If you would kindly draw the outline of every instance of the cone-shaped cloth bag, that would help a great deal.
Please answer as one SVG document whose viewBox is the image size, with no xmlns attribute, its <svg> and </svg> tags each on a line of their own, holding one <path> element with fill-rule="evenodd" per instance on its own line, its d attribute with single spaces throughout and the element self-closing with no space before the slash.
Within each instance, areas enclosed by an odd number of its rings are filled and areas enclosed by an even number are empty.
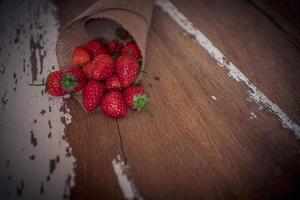
<svg viewBox="0 0 300 200">
<path fill-rule="evenodd" d="M 89 40 L 97 38 L 103 38 L 109 40 L 115 36 L 115 29 L 121 26 L 129 32 L 136 42 L 142 53 L 142 62 L 141 71 L 143 70 L 145 61 L 145 53 L 147 36 L 150 25 L 153 6 L 153 0 L 99 0 L 66 25 L 61 31 L 58 37 L 56 51 L 58 62 L 61 69 L 68 67 L 72 64 L 72 55 L 75 47 L 87 43 Z M 76 95 L 76 99 L 80 101 L 80 97 Z M 141 76 L 141 72 L 137 79 L 138 81 Z"/>
</svg>

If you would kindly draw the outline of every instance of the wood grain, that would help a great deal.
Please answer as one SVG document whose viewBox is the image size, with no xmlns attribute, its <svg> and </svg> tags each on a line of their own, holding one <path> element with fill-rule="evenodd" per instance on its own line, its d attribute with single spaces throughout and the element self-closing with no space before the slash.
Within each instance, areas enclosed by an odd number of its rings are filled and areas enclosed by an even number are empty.
<svg viewBox="0 0 300 200">
<path fill-rule="evenodd" d="M 285 32 L 290 41 L 299 49 L 300 39 L 300 29 L 299 25 L 300 15 L 299 10 L 300 12 L 300 6 L 299 2 L 292 0 L 286 0 L 282 1 L 274 0 L 252 0 L 251 2 L 253 3 L 255 7 L 265 14 L 265 16 L 269 18 L 272 22 L 276 24 L 278 28 Z"/>
<path fill-rule="evenodd" d="M 300 80 L 300 67 L 300 61 L 299 50 L 288 41 L 285 34 L 280 30 L 255 8 L 251 4 L 244 1 L 235 0 L 230 2 L 212 1 L 200 1 L 201 3 L 197 3 L 197 1 L 174 1 L 176 6 L 178 6 L 194 24 L 202 30 L 210 39 L 227 57 L 230 60 L 265 94 L 274 102 L 298 124 L 300 124 L 299 107 L 300 109 L 300 93 L 294 92 L 299 90 Z M 219 13 L 217 15 L 212 13 Z"/>
<path fill-rule="evenodd" d="M 299 31 L 300 29 L 300 5 L 299 1 L 295 0 L 263 0 L 263 2 L 271 8 L 275 10 L 285 19 L 298 28 Z"/>
<path fill-rule="evenodd" d="M 130 111 L 125 119 L 119 120 L 120 132 L 125 154 L 135 183 L 141 195 L 146 199 L 285 199 L 299 196 L 297 189 L 299 185 L 299 144 L 295 137 L 286 129 L 282 128 L 280 122 L 272 113 L 259 109 L 255 103 L 247 101 L 246 87 L 231 79 L 224 70 L 220 69 L 204 50 L 166 15 L 158 8 L 154 8 L 152 28 L 149 35 L 145 68 L 147 72 L 142 82 L 151 97 L 149 111 L 153 113 L 154 117 L 144 112 L 139 113 Z M 249 4 L 242 1 L 174 1 L 175 5 L 220 48 L 222 52 L 242 70 L 260 89 L 283 109 L 295 122 L 299 123 L 299 73 L 300 53 L 268 19 Z M 70 100 L 72 122 L 67 128 L 67 134 L 77 162 L 76 175 L 76 185 L 72 192 L 72 199 L 94 199 L 98 198 L 111 199 L 120 199 L 122 194 L 118 187 L 116 178 L 112 170 L 111 161 L 118 154 L 122 154 L 118 132 L 115 122 L 98 113 L 86 114 L 75 101 Z M 60 6 L 62 18 L 69 7 Z M 251 118 L 250 111 L 256 114 L 257 118 Z M 216 101 L 210 97 L 215 95 Z"/>
<path fill-rule="evenodd" d="M 66 128 L 68 140 L 72 148 L 72 152 L 76 158 L 77 161 L 75 170 L 76 174 L 75 180 L 76 184 L 71 195 L 71 199 L 100 199 L 104 197 L 108 199 L 120 199 L 122 196 L 119 186 L 112 167 L 112 161 L 119 153 L 122 157 L 122 153 L 120 147 L 120 139 L 115 121 L 107 118 L 103 115 L 97 112 L 88 114 L 82 111 L 81 105 L 73 98 L 73 99 L 69 101 L 68 105 L 71 111 L 72 119 L 72 123 Z"/>
</svg>

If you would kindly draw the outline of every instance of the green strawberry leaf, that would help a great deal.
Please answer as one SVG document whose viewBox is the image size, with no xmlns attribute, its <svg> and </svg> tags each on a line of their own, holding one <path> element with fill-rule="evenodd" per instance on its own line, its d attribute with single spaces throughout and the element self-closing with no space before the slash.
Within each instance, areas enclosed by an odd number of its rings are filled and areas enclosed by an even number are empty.
<svg viewBox="0 0 300 200">
<path fill-rule="evenodd" d="M 74 88 L 78 85 L 77 81 L 75 77 L 71 75 L 66 75 L 63 77 L 62 84 L 64 89 L 68 91 L 72 90 Z"/>
<path fill-rule="evenodd" d="M 149 96 L 145 94 L 141 95 L 137 95 L 135 96 L 133 102 L 134 100 L 133 109 L 139 110 L 138 111 L 142 110 L 146 108 L 149 101 Z"/>
</svg>

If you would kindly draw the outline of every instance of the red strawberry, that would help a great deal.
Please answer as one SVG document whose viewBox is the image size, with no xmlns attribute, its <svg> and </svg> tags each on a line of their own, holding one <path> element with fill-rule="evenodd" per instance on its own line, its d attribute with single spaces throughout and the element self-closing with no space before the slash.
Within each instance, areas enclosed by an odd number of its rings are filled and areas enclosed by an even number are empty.
<svg viewBox="0 0 300 200">
<path fill-rule="evenodd" d="M 127 43 L 123 48 L 121 52 L 123 56 L 124 55 L 130 55 L 136 58 L 138 62 L 140 61 L 142 57 L 141 52 L 139 48 L 136 43 L 137 42 L 132 41 L 132 42 Z"/>
<path fill-rule="evenodd" d="M 108 49 L 111 55 L 118 54 L 120 53 L 123 47 L 123 44 L 121 43 L 117 40 L 113 40 L 111 41 L 110 41 L 108 45 Z"/>
<path fill-rule="evenodd" d="M 72 61 L 73 65 L 78 65 L 80 66 L 85 64 L 89 62 L 90 60 L 91 62 L 91 56 L 88 51 L 81 47 L 76 47 L 73 54 Z"/>
<path fill-rule="evenodd" d="M 112 77 L 114 66 L 114 62 L 110 55 L 99 55 L 92 61 L 91 66 L 92 70 L 91 77 L 95 80 L 103 80 L 109 78 L 111 75 Z"/>
<path fill-rule="evenodd" d="M 102 98 L 100 105 L 102 112 L 106 115 L 112 118 L 122 118 L 126 115 L 127 109 L 124 99 L 120 92 L 114 91 L 112 91 L 108 93 Z"/>
<path fill-rule="evenodd" d="M 128 107 L 135 109 L 139 111 L 145 109 L 147 105 L 149 100 L 149 98 L 147 94 L 145 94 L 145 91 L 143 87 L 136 86 L 132 86 L 127 88 L 126 89 L 124 92 L 124 98 L 126 103 Z"/>
<path fill-rule="evenodd" d="M 139 72 L 139 66 L 135 59 L 129 56 L 123 55 L 118 58 L 115 63 L 116 71 L 120 81 L 123 87 L 127 87 L 134 81 L 137 76 Z"/>
<path fill-rule="evenodd" d="M 62 96 L 66 94 L 67 94 L 67 92 L 63 87 L 62 82 L 64 75 L 65 74 L 61 71 L 54 71 L 49 74 L 46 81 L 46 90 L 50 95 L 55 96 Z"/>
<path fill-rule="evenodd" d="M 108 53 L 107 49 L 103 46 L 101 42 L 97 40 L 92 40 L 88 42 L 84 47 L 86 49 L 90 52 L 93 57 L 95 57 L 99 55 L 105 54 L 109 54 Z"/>
<path fill-rule="evenodd" d="M 91 112 L 95 110 L 98 106 L 100 103 L 100 101 L 105 91 L 104 87 L 100 82 L 92 80 L 90 80 L 84 88 L 83 91 L 82 96 L 83 94 L 83 105 L 87 112 Z"/>
<path fill-rule="evenodd" d="M 76 66 L 72 66 L 65 70 L 65 73 L 62 82 L 64 89 L 70 92 L 77 92 L 81 90 L 85 86 L 87 77 L 83 71 L 79 68 Z"/>
<path fill-rule="evenodd" d="M 106 80 L 105 84 L 105 88 L 109 90 L 115 90 L 120 91 L 122 90 L 122 86 L 117 75 L 115 75 L 111 77 Z"/>
<path fill-rule="evenodd" d="M 83 66 L 82 70 L 86 75 L 87 77 L 91 79 L 92 75 L 92 67 L 91 63 L 93 62 L 89 62 L 84 65 Z"/>
</svg>

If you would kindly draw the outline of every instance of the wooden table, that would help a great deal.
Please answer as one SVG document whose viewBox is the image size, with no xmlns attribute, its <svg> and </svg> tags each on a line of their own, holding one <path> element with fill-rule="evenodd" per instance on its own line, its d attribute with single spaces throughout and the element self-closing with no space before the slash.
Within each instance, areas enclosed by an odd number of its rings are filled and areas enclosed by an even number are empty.
<svg viewBox="0 0 300 200">
<path fill-rule="evenodd" d="M 124 120 L 112 120 L 99 113 L 86 114 L 73 98 L 66 100 L 73 120 L 66 127 L 66 136 L 76 162 L 75 167 L 75 184 L 70 193 L 72 199 L 119 199 L 131 197 L 149 199 L 284 199 L 300 197 L 299 144 L 300 104 L 300 55 L 299 46 L 284 32 L 248 1 L 215 1 L 172 0 L 171 4 L 179 9 L 163 11 L 164 4 L 155 5 L 147 46 L 146 69 L 142 82 L 150 96 L 149 111 L 153 113 L 154 117 L 144 112 L 130 111 Z M 65 0 L 57 2 L 60 26 L 62 26 L 94 1 L 77 1 Z M 189 33 L 171 13 L 182 13 L 194 26 L 195 32 Z M 212 47 L 216 47 L 227 58 L 217 61 Z M 212 43 L 205 48 L 199 43 L 207 38 Z M 261 92 L 253 93 L 252 85 Z M 200 37 L 199 32 L 207 37 Z M 288 119 L 281 116 L 285 113 Z M 274 106 L 269 106 L 270 101 Z M 223 67 L 218 66 L 223 63 Z"/>
</svg>

